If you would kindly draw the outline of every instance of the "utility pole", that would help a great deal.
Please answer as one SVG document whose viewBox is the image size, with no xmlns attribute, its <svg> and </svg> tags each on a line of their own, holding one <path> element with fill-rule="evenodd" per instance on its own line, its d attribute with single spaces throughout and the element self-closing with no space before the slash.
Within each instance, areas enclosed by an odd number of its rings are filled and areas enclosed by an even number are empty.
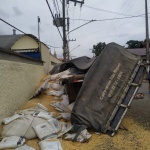
<svg viewBox="0 0 150 150">
<path fill-rule="evenodd" d="M 148 20 L 148 13 L 147 0 L 145 0 L 145 15 L 146 29 L 146 55 L 147 65 L 149 66 L 150 59 L 149 54 L 149 33 Z M 148 70 L 149 72 L 149 68 L 148 66 Z"/>
<path fill-rule="evenodd" d="M 67 44 L 66 31 L 66 27 L 65 14 L 65 5 L 66 3 L 65 2 L 67 1 L 63 0 L 62 3 L 63 17 L 63 51 L 64 61 L 68 60 L 67 59 L 67 46 L 68 48 Z M 68 53 L 68 55 L 69 55 L 69 54 Z"/>
<path fill-rule="evenodd" d="M 40 24 L 39 26 L 40 21 L 40 17 L 39 16 L 37 17 L 38 21 L 38 38 L 40 42 Z"/>
<path fill-rule="evenodd" d="M 66 19 L 67 19 L 67 30 L 69 35 L 69 19 L 70 18 L 66 18 L 66 14 L 65 15 L 66 10 L 65 5 L 70 3 L 68 2 L 71 1 L 75 3 L 76 6 L 76 3 L 80 3 L 82 7 L 82 4 L 84 4 L 84 0 L 79 0 L 81 1 L 75 0 L 62 0 L 62 19 L 60 16 L 58 17 L 59 16 L 55 17 L 53 16 L 52 12 L 47 0 L 46 0 L 52 15 L 54 20 L 53 19 L 53 23 L 58 29 L 58 27 L 62 27 L 63 29 L 63 38 L 62 36 L 63 42 L 63 53 L 64 61 L 66 61 L 70 59 L 69 48 L 69 41 L 75 41 L 73 40 L 67 40 L 66 29 Z"/>
</svg>

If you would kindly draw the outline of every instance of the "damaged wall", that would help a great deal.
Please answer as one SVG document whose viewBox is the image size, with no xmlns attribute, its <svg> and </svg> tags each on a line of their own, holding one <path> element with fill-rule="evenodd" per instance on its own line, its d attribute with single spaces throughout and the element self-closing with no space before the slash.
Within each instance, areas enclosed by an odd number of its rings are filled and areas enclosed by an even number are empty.
<svg viewBox="0 0 150 150">
<path fill-rule="evenodd" d="M 4 60 L 0 60 L 0 123 L 4 117 L 8 117 L 10 115 L 23 104 L 30 99 L 31 95 L 32 97 L 41 79 L 44 75 L 44 67 L 39 65 L 35 65 L 26 63 L 17 62 Z"/>
</svg>

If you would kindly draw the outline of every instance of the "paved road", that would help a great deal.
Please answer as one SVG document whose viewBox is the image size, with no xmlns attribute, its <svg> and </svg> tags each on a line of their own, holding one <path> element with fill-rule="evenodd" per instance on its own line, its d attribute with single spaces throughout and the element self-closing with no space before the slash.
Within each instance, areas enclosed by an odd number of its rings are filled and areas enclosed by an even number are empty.
<svg viewBox="0 0 150 150">
<path fill-rule="evenodd" d="M 144 93 L 144 99 L 134 99 L 131 104 L 131 106 L 127 113 L 127 116 L 131 117 L 136 121 L 142 126 L 146 129 L 149 129 L 150 131 L 150 94 L 148 94 L 148 82 L 143 82 L 141 87 L 138 92 L 139 93 Z"/>
</svg>

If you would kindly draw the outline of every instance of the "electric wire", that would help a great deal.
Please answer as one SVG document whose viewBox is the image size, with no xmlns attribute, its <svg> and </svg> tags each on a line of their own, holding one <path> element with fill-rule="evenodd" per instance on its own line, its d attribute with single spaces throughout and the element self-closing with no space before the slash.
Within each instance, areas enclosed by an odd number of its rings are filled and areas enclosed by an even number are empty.
<svg viewBox="0 0 150 150">
<path fill-rule="evenodd" d="M 126 16 L 130 16 L 132 15 L 128 15 L 126 14 L 113 11 L 102 9 L 89 6 L 88 6 L 84 4 L 83 6 L 88 8 L 100 11 L 108 13 L 121 15 Z"/>
<path fill-rule="evenodd" d="M 132 16 L 126 17 L 121 17 L 115 18 L 101 19 L 93 19 L 89 20 L 83 19 L 73 19 L 75 20 L 88 21 L 93 21 L 91 20 L 96 21 L 102 21 L 115 20 L 121 19 L 134 18 L 144 16 L 146 14 L 141 14 L 139 15 Z M 71 20 L 73 20 L 72 18 Z"/>
<path fill-rule="evenodd" d="M 56 22 L 53 14 L 50 6 L 48 2 L 48 0 L 46 0 L 47 4 L 53 18 L 57 28 L 62 40 L 63 40 L 63 38 L 59 29 Z"/>
<path fill-rule="evenodd" d="M 26 33 L 14 26 L 7 22 L 1 18 L 0 19 L 1 21 L 14 28 L 22 33 L 26 34 Z"/>
<path fill-rule="evenodd" d="M 73 12 L 73 18 L 74 19 L 75 9 L 75 7 L 74 5 Z M 73 20 L 73 23 L 72 27 L 74 28 L 74 20 Z"/>
<path fill-rule="evenodd" d="M 57 6 L 59 13 L 60 15 L 60 11 L 58 1 L 56 0 Z"/>
<path fill-rule="evenodd" d="M 122 6 L 125 7 L 121 12 L 122 13 L 126 13 L 126 11 L 132 3 L 133 2 L 135 1 L 133 0 L 127 2 L 130 2 L 125 4 L 128 4 L 125 6 L 126 5 Z M 116 24 L 116 20 L 114 21 L 112 21 L 110 25 L 108 27 L 106 31 L 107 33 L 111 33 L 112 29 L 112 27 Z M 117 16 L 118 16 L 118 15 L 117 14 Z"/>
<path fill-rule="evenodd" d="M 135 3 L 136 2 L 139 0 L 129 0 L 127 4 L 126 2 L 126 7 L 123 9 L 122 13 L 125 13 L 129 11 L 127 10 L 130 10 Z M 121 21 L 117 22 L 115 20 L 114 23 L 107 32 L 110 33 L 112 33 L 110 32 L 114 29 L 113 28 L 112 26 L 116 26 L 116 22 L 117 24 Z M 143 17 L 145 16 L 140 16 Z"/>
<path fill-rule="evenodd" d="M 82 17 L 81 16 L 82 6 L 81 8 L 80 6 L 80 10 L 79 19 Z M 78 30 L 76 30 L 75 39 L 77 38 L 78 34 Z M 80 23 L 80 20 L 79 20 L 78 25 L 79 27 Z M 75 45 L 77 45 L 77 41 L 75 41 Z"/>
<path fill-rule="evenodd" d="M 83 26 L 84 26 L 92 22 L 94 22 L 98 21 L 96 22 L 101 21 L 99 22 L 104 21 L 118 20 L 127 19 L 139 17 L 144 15 L 146 14 L 142 14 L 140 15 L 132 16 L 128 17 L 118 18 L 104 19 L 100 20 L 88 20 L 88 22 L 84 24 L 83 24 L 80 26 L 70 31 L 69 32 L 68 34 L 82 27 Z"/>
<path fill-rule="evenodd" d="M 26 33 L 14 26 L 9 23 L 1 18 L 0 19 L 1 21 L 14 28 L 22 33 L 26 34 L 28 33 Z M 50 47 L 56 48 L 60 48 L 62 47 L 57 47 L 46 44 L 47 43 L 41 42 L 44 43 L 46 45 Z"/>
<path fill-rule="evenodd" d="M 112 21 L 108 26 L 106 29 L 106 33 L 110 33 L 110 31 L 112 28 L 112 27 L 116 22 L 117 21 Z M 125 11 L 124 6 L 126 9 L 126 4 L 125 6 L 124 4 L 120 12 L 120 13 L 124 13 L 124 9 Z M 116 17 L 117 17 L 121 15 L 117 14 Z M 129 0 L 129 4 L 131 1 L 133 0 Z M 128 6 L 128 3 L 124 3 L 127 4 Z"/>
<path fill-rule="evenodd" d="M 82 8 L 80 8 L 79 20 L 78 25 L 79 27 L 80 23 L 81 13 Z M 75 35 L 75 39 L 76 39 L 78 32 L 78 30 L 77 30 Z"/>
<path fill-rule="evenodd" d="M 55 1 L 56 0 L 53 0 L 53 2 L 56 12 L 57 16 L 59 14 L 57 8 Z"/>
</svg>

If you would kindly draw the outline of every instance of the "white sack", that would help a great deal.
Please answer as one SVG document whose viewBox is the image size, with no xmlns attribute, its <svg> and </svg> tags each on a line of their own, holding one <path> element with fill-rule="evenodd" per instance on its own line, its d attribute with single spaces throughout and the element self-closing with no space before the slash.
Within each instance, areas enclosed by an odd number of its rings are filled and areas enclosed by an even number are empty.
<svg viewBox="0 0 150 150">
<path fill-rule="evenodd" d="M 86 130 L 88 129 L 84 129 L 84 131 L 83 129 L 79 135 L 76 140 L 78 142 L 82 142 L 80 143 L 85 142 L 86 142 L 91 138 L 91 134 Z M 64 135 L 64 139 L 69 140 L 73 140 L 75 138 L 76 134 L 77 133 L 70 134 L 72 133 L 67 133 Z"/>
<path fill-rule="evenodd" d="M 36 112 L 48 112 L 44 110 L 37 107 L 36 107 L 34 108 L 33 108 L 22 110 L 17 111 L 16 113 L 17 113 L 21 114 L 19 113 L 26 115 L 27 116 L 28 115 L 32 115 Z"/>
<path fill-rule="evenodd" d="M 72 110 L 74 106 L 75 102 L 73 102 L 69 105 L 68 106 L 68 110 L 69 108 L 72 112 Z"/>
<path fill-rule="evenodd" d="M 38 103 L 36 107 L 22 110 L 17 111 L 16 113 L 21 114 L 28 115 L 32 115 L 36 112 L 48 112 L 48 109 L 43 105 L 39 103 Z"/>
<path fill-rule="evenodd" d="M 64 93 L 64 91 L 46 91 L 46 95 L 56 96 L 59 97 L 63 95 Z"/>
<path fill-rule="evenodd" d="M 49 77 L 48 79 L 46 79 L 38 89 L 37 89 L 32 98 L 34 98 L 38 96 L 42 91 L 46 89 L 47 86 L 50 79 Z"/>
<path fill-rule="evenodd" d="M 52 118 L 48 120 L 48 122 L 51 126 L 53 128 L 54 132 L 58 133 L 59 132 L 61 128 L 61 124 L 60 123 L 57 119 L 53 118 Z"/>
<path fill-rule="evenodd" d="M 47 89 L 51 88 L 51 84 L 53 84 L 48 82 L 47 87 L 46 85 L 46 89 Z"/>
<path fill-rule="evenodd" d="M 27 139 L 33 139 L 37 137 L 36 133 L 35 132 L 32 127 L 33 126 L 35 126 L 39 124 L 47 122 L 47 120 L 40 118 L 35 117 L 28 115 L 26 116 L 25 116 L 16 120 L 15 120 L 8 124 L 3 127 L 2 136 L 2 137 L 17 136 L 22 136 L 26 138 Z"/>
<path fill-rule="evenodd" d="M 38 102 L 37 107 L 46 111 L 48 111 L 48 109 L 43 105 L 39 103 Z"/>
<path fill-rule="evenodd" d="M 63 99 L 61 103 L 66 106 L 70 105 L 69 104 L 69 102 L 68 95 L 62 95 L 62 99 Z"/>
<path fill-rule="evenodd" d="M 48 120 L 52 118 L 54 113 L 55 112 L 38 112 L 40 111 L 36 112 L 32 115 L 35 117 L 44 118 L 42 119 Z"/>
<path fill-rule="evenodd" d="M 53 83 L 52 85 L 51 83 L 51 88 L 54 90 L 58 91 L 62 91 L 64 87 L 64 86 L 61 85 L 57 83 Z"/>
<path fill-rule="evenodd" d="M 60 80 L 64 79 L 69 78 L 74 76 L 72 75 L 63 75 L 59 78 Z"/>
<path fill-rule="evenodd" d="M 72 126 L 69 122 L 69 124 L 64 122 L 60 122 L 61 126 L 61 131 L 59 132 L 58 137 L 60 137 L 66 133 L 71 130 Z"/>
<path fill-rule="evenodd" d="M 59 132 L 60 128 L 59 122 L 55 119 L 54 118 L 50 118 L 52 119 L 48 120 L 48 122 L 34 126 L 33 127 L 37 135 L 40 140 L 43 140 L 47 138 L 57 138 L 57 133 Z"/>
<path fill-rule="evenodd" d="M 68 112 L 69 110 L 67 107 L 60 102 L 54 102 L 56 103 L 52 103 L 51 106 L 52 106 L 57 110 L 63 112 Z"/>
<path fill-rule="evenodd" d="M 12 137 L 7 137 L 3 138 L 1 142 L 0 143 L 0 149 L 13 148 L 19 147 L 20 146 L 24 144 L 25 142 L 25 138 L 16 136 L 10 136 Z"/>
<path fill-rule="evenodd" d="M 52 81 L 60 78 L 60 77 L 64 75 L 68 75 L 72 73 L 68 70 L 61 72 L 50 76 L 50 78 Z"/>
<path fill-rule="evenodd" d="M 54 140 L 44 140 L 40 142 L 39 143 L 41 150 L 63 150 L 63 149 L 59 140 L 55 139 L 56 140 L 52 139 Z"/>
<path fill-rule="evenodd" d="M 3 119 L 3 121 L 1 121 L 5 124 L 9 124 L 8 123 L 12 122 L 12 121 L 24 116 L 23 114 L 14 114 L 13 116 Z"/>
<path fill-rule="evenodd" d="M 19 147 L 14 150 L 37 150 L 35 149 L 34 148 L 29 146 L 30 145 L 25 144 L 25 145 Z"/>
<path fill-rule="evenodd" d="M 65 120 L 66 121 L 70 121 L 71 117 L 71 114 L 69 113 L 60 113 L 59 119 L 60 118 L 61 118 Z"/>
</svg>

